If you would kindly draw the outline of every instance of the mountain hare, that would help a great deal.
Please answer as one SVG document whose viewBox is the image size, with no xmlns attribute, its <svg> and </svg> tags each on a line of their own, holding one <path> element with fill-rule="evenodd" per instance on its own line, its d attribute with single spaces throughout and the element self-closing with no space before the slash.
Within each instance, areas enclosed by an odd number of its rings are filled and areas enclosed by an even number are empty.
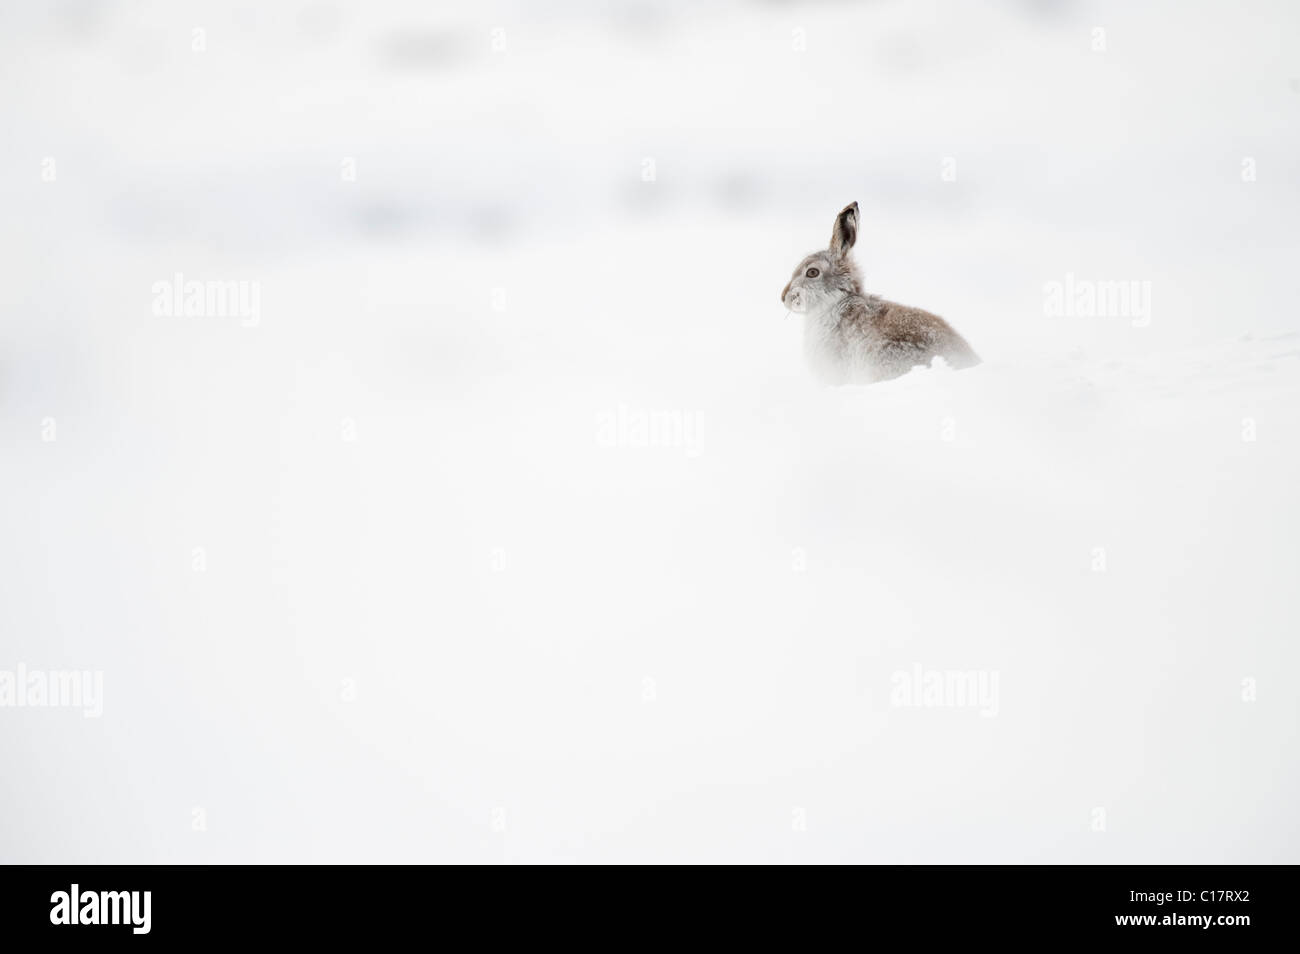
<svg viewBox="0 0 1300 954">
<path fill-rule="evenodd" d="M 850 255 L 858 230 L 859 209 L 856 201 L 841 211 L 834 224 L 829 250 L 812 253 L 801 262 L 782 293 L 782 302 L 792 311 L 805 315 L 804 352 L 815 374 L 828 384 L 871 383 L 898 377 L 918 365 L 929 365 L 934 356 L 942 357 L 952 368 L 968 368 L 981 362 L 968 343 L 940 317 L 922 310 L 887 301 L 863 291 L 860 275 Z"/>
</svg>

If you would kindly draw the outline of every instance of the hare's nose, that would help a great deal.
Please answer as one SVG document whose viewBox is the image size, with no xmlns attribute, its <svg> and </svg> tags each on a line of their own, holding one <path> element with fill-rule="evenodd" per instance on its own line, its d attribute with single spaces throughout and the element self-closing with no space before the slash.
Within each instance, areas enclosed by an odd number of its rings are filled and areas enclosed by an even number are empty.
<svg viewBox="0 0 1300 954">
<path fill-rule="evenodd" d="M 787 283 L 781 294 L 781 300 L 784 304 L 785 299 L 788 294 L 790 290 L 790 283 Z"/>
</svg>

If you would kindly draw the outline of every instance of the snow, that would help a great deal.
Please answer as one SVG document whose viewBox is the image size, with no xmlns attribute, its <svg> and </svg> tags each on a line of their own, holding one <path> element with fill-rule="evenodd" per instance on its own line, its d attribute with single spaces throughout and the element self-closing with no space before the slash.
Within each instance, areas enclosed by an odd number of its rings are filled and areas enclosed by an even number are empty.
<svg viewBox="0 0 1300 954">
<path fill-rule="evenodd" d="M 604 4 L 474 5 L 435 14 L 416 3 L 262 6 L 90 4 L 84 23 L 29 9 L 3 13 L 2 243 L 9 263 L 0 308 L 1 553 L 0 669 L 103 670 L 103 714 L 0 708 L 5 862 L 581 861 L 1252 863 L 1297 861 L 1296 508 L 1300 333 L 1292 304 L 1297 219 L 1296 14 L 1288 5 L 961 4 Z M 835 212 L 854 199 L 863 207 L 857 255 L 873 292 L 944 315 L 985 359 L 969 372 L 937 367 L 869 388 L 820 389 L 802 367 L 801 326 L 777 301 L 793 265 L 827 241 Z M 260 318 L 155 316 L 152 286 L 175 276 L 260 283 Z M 1149 281 L 1150 317 L 1048 315 L 1047 284 Z M 895 705 L 894 686 L 921 672 L 996 674 L 997 707 Z"/>
</svg>

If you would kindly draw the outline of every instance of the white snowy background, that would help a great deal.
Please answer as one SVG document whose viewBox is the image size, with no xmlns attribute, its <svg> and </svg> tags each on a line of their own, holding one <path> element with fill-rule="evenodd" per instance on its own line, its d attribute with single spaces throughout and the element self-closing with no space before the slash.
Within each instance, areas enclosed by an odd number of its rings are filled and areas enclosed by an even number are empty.
<svg viewBox="0 0 1300 954">
<path fill-rule="evenodd" d="M 1297 648 L 1300 325 L 1294 300 L 1300 214 L 1300 10 L 1279 2 L 920 2 L 182 3 L 80 2 L 7 6 L 0 15 L 0 669 L 102 670 L 103 717 L 68 709 L 0 708 L 0 860 L 8 862 L 1300 862 L 1300 652 Z M 875 388 L 820 389 L 802 367 L 799 322 L 777 300 L 799 257 L 826 244 L 835 212 L 855 199 L 863 211 L 857 257 L 874 292 L 945 315 L 986 359 L 972 371 L 923 370 Z M 154 315 L 152 287 L 176 275 L 259 283 L 261 320 Z M 998 674 L 997 709 L 894 706 L 894 674 L 916 668 Z M 1044 285 L 1074 280 L 1150 282 L 1150 319 L 1048 316 Z M 655 413 L 689 425 L 678 440 L 645 441 L 601 423 Z"/>
</svg>

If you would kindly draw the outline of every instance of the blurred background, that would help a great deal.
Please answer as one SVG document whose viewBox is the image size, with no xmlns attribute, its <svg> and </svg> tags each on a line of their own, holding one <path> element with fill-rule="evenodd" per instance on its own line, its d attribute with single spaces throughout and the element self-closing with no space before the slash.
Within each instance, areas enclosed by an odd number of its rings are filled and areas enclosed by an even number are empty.
<svg viewBox="0 0 1300 954">
<path fill-rule="evenodd" d="M 9 862 L 1296 862 L 1297 747 L 1297 324 L 1291 300 L 1300 213 L 1300 13 L 1280 2 L 943 2 L 165 3 L 68 0 L 0 12 L 0 246 L 6 265 L 0 293 L 0 669 L 103 671 L 103 716 L 64 709 L 0 708 L 0 859 Z M 985 358 L 969 373 L 930 368 L 875 388 L 822 389 L 803 370 L 800 323 L 777 300 L 799 259 L 827 244 L 835 213 L 855 199 L 863 212 L 856 255 L 873 292 L 944 315 Z M 910 708 L 893 691 L 916 670 L 997 675 L 996 713 L 951 700 Z M 1147 289 L 1145 313 L 1052 312 L 1049 288 L 1110 281 Z M 243 305 L 170 312 L 158 303 L 186 283 L 243 283 Z"/>
</svg>

